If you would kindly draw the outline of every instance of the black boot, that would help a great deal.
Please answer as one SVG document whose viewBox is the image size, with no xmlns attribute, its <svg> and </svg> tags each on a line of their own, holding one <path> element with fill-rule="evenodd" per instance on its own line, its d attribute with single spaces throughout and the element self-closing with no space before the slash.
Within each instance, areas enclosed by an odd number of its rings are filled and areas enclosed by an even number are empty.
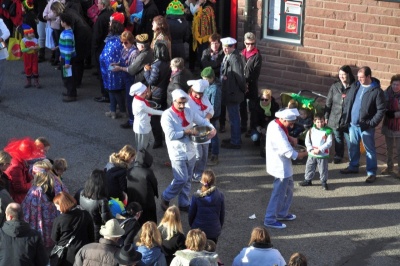
<svg viewBox="0 0 400 266">
<path fill-rule="evenodd" d="M 39 51 L 38 60 L 39 64 L 40 62 L 44 62 L 45 60 L 45 48 L 40 48 Z"/>
<path fill-rule="evenodd" d="M 40 84 L 39 83 L 39 77 L 37 76 L 32 77 L 34 78 L 34 86 L 37 88 L 41 88 Z"/>
<path fill-rule="evenodd" d="M 26 77 L 26 83 L 24 87 L 25 88 L 30 88 L 32 86 L 31 79 L 33 79 L 29 76 L 30 77 Z"/>
</svg>

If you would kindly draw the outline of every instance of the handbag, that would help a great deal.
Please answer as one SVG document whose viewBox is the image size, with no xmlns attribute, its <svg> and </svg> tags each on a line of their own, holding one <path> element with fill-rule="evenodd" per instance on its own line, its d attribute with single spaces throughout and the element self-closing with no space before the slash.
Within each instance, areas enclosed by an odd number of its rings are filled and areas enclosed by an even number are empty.
<svg viewBox="0 0 400 266">
<path fill-rule="evenodd" d="M 95 23 L 100 12 L 99 8 L 98 10 L 97 2 L 99 1 L 95 0 L 94 0 L 94 4 L 90 7 L 89 8 L 87 11 L 87 15 L 90 20 L 94 23 Z"/>
<path fill-rule="evenodd" d="M 68 248 L 75 237 L 76 236 L 72 236 L 66 245 L 63 246 L 55 245 L 51 251 L 50 256 L 50 266 L 60 266 L 65 258 L 67 251 Z"/>
<path fill-rule="evenodd" d="M 14 36 L 9 38 L 8 49 L 8 55 L 7 60 L 12 61 L 17 60 L 21 60 L 22 56 L 21 48 L 20 46 L 20 42 L 22 39 L 21 33 L 19 33 L 18 28 L 16 29 L 15 30 L 13 35 Z"/>
<path fill-rule="evenodd" d="M 45 47 L 52 50 L 55 48 L 55 43 L 53 37 L 53 30 L 48 24 L 46 27 L 46 34 Z"/>
</svg>

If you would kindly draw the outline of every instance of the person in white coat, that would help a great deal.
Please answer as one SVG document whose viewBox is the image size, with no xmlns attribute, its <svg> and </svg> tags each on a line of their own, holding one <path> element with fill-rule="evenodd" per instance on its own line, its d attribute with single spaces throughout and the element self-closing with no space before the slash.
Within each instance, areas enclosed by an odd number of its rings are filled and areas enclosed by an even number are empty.
<svg viewBox="0 0 400 266">
<path fill-rule="evenodd" d="M 178 206 L 181 211 L 189 211 L 190 201 L 189 197 L 191 186 L 190 179 L 193 173 L 194 166 L 196 161 L 195 154 L 196 153 L 194 145 L 190 137 L 194 132 L 193 125 L 206 126 L 213 128 L 208 135 L 208 139 L 214 137 L 216 133 L 214 126 L 206 119 L 201 117 L 197 112 L 189 108 L 185 108 L 185 105 L 190 98 L 187 93 L 180 89 L 175 89 L 172 93 L 173 102 L 171 107 L 164 111 L 161 117 L 161 125 L 164 132 L 169 156 L 173 173 L 173 180 L 170 185 L 162 192 L 161 207 L 164 211 L 168 208 L 170 200 L 178 196 Z"/>
<path fill-rule="evenodd" d="M 297 141 L 298 140 L 288 135 L 288 128 L 293 126 L 299 114 L 298 110 L 296 108 L 292 109 L 286 108 L 275 113 L 276 119 L 268 124 L 266 135 L 266 160 L 267 172 L 274 177 L 273 189 L 269 203 L 266 210 L 266 214 L 264 220 L 264 225 L 267 227 L 281 229 L 286 228 L 286 225 L 280 222 L 281 221 L 297 219 L 295 215 L 288 212 L 292 202 L 294 184 L 293 181 L 293 171 L 291 159 L 301 159 L 307 156 L 307 151 L 301 152 L 297 152 L 293 146 L 297 145 Z"/>
<path fill-rule="evenodd" d="M 5 67 L 6 59 L 8 56 L 8 52 L 5 42 L 10 36 L 10 34 L 9 30 L 2 19 L 0 17 L 0 94 L 2 89 L 3 84 L 3 80 L 5 75 Z M 0 100 L 1 102 L 1 98 Z"/>
<path fill-rule="evenodd" d="M 207 89 L 209 85 L 207 80 L 200 79 L 198 80 L 191 80 L 187 81 L 187 84 L 192 87 L 189 90 L 189 99 L 186 105 L 186 107 L 191 109 L 198 113 L 201 117 L 206 119 L 210 121 L 214 114 L 214 109 L 212 105 L 207 97 L 203 97 L 205 89 Z M 191 181 L 194 182 L 199 183 L 208 160 L 208 150 L 211 139 L 203 143 L 194 143 L 196 151 L 196 161 Z"/>
<path fill-rule="evenodd" d="M 146 99 L 148 92 L 148 88 L 139 81 L 131 86 L 130 91 L 130 95 L 134 97 L 132 104 L 132 112 L 134 116 L 133 130 L 135 134 L 134 139 L 135 146 L 133 147 L 138 151 L 143 148 L 147 150 L 153 146 L 155 140 L 152 132 L 152 128 L 150 123 L 151 119 L 151 115 L 162 115 L 163 111 L 157 110 L 151 108 L 149 103 Z"/>
</svg>

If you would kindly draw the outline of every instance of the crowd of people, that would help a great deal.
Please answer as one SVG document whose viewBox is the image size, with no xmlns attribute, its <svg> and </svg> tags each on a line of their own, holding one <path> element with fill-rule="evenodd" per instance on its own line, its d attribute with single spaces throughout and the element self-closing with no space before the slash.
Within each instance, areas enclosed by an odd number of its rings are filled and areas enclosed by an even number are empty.
<svg viewBox="0 0 400 266">
<path fill-rule="evenodd" d="M 307 158 L 305 178 L 299 186 L 311 186 L 318 165 L 322 188 L 328 191 L 329 151 L 334 143 L 334 164 L 343 163 L 346 142 L 350 165 L 339 172 L 343 174 L 359 173 L 360 143 L 365 147 L 367 162 L 367 183 L 376 182 L 377 164 L 374 134 L 376 126 L 383 120 L 382 132 L 387 143 L 387 166 L 381 174 L 394 173 L 393 148 L 395 142 L 399 154 L 400 110 L 399 103 L 400 75 L 393 76 L 389 88 L 384 92 L 368 66 L 358 69 L 356 81 L 350 66 L 341 66 L 338 74 L 339 80 L 331 86 L 323 113 L 314 113 L 292 100 L 282 110 L 269 89 L 258 90 L 258 80 L 262 65 L 262 57 L 256 46 L 256 35 L 250 31 L 243 36 L 245 48 L 240 52 L 237 48 L 237 40 L 231 37 L 221 38 L 216 29 L 214 0 L 165 1 L 141 0 L 137 2 L 99 0 L 96 4 L 97 16 L 90 16 L 92 7 L 77 1 L 24 1 L 12 18 L 7 9 L 1 8 L 0 42 L 6 42 L 15 26 L 21 26 L 24 36 L 21 42 L 26 80 L 25 89 L 34 86 L 40 89 L 38 65 L 45 57 L 46 26 L 53 32 L 52 64 L 60 68 L 64 87 L 63 102 L 77 101 L 77 87 L 82 86 L 83 71 L 91 66 L 91 58 L 86 51 L 93 51 L 101 95 L 93 100 L 110 104 L 106 116 L 112 119 L 127 118 L 121 127 L 133 129 L 135 142 L 111 154 L 104 169 L 94 169 L 82 188 L 72 196 L 61 176 L 67 169 L 67 162 L 62 158 L 51 160 L 45 156 L 51 145 L 46 138 L 11 140 L 0 154 L 0 208 L 0 265 L 45 265 L 61 259 L 60 265 L 86 265 L 90 263 L 108 265 L 222 265 L 215 249 L 225 221 L 225 200 L 223 192 L 218 189 L 214 172 L 205 168 L 219 163 L 219 148 L 242 149 L 242 133 L 260 147 L 260 154 L 266 157 L 267 172 L 274 177 L 273 189 L 264 220 L 265 227 L 279 229 L 287 228 L 281 221 L 293 221 L 297 216 L 290 212 L 294 189 L 292 160 Z M 276 265 L 287 265 L 279 251 L 273 248 L 266 228 L 257 226 L 252 232 L 248 247 L 244 248 L 234 260 L 233 265 L 257 265 L 267 260 Z M 163 147 L 165 142 L 174 181 L 159 194 L 157 179 L 151 168 L 153 160 L 150 150 Z M 307 265 L 304 255 L 297 253 L 290 258 L 288 265 Z M 188 212 L 190 230 L 185 237 L 179 212 Z M 0 92 L 5 59 L 8 49 L 0 49 Z M 219 140 L 218 132 L 226 132 L 226 116 L 230 124 L 230 138 Z M 160 197 L 160 207 L 165 212 L 158 226 L 156 197 Z M 305 150 L 296 150 L 298 135 L 304 133 Z M 189 43 L 189 68 L 185 67 L 185 42 Z M 201 189 L 190 196 L 192 182 L 201 184 Z M 33 13 L 41 21 L 33 26 L 29 19 Z M 64 248 L 66 252 L 59 259 L 56 250 Z M 204 135 L 199 134 L 199 128 L 206 128 Z M 177 197 L 177 206 L 170 204 Z"/>
</svg>

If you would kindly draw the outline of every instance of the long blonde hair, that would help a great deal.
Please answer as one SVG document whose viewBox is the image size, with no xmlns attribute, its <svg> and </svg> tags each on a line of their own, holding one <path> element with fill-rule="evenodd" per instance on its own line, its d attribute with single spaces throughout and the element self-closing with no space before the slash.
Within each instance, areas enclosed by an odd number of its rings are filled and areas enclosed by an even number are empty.
<svg viewBox="0 0 400 266">
<path fill-rule="evenodd" d="M 166 210 L 158 228 L 163 227 L 165 230 L 166 228 L 167 236 L 166 240 L 168 240 L 172 238 L 178 232 L 183 234 L 183 230 L 181 220 L 179 208 L 174 205 L 172 206 L 171 206 Z"/>
<path fill-rule="evenodd" d="M 157 225 L 153 222 L 152 221 L 148 221 L 142 225 L 141 231 L 140 233 L 140 237 L 136 244 L 138 246 L 145 246 L 150 249 L 156 246 L 157 246 L 161 247 L 162 243 L 162 238 L 160 233 L 158 229 L 157 230 Z"/>
<path fill-rule="evenodd" d="M 52 170 L 52 165 L 49 160 L 45 159 L 44 160 L 36 162 L 33 166 L 32 170 L 34 178 L 34 185 L 38 187 L 42 187 L 43 188 L 43 192 L 47 192 L 48 190 L 53 191 L 54 187 L 54 176 L 51 170 Z"/>
</svg>

